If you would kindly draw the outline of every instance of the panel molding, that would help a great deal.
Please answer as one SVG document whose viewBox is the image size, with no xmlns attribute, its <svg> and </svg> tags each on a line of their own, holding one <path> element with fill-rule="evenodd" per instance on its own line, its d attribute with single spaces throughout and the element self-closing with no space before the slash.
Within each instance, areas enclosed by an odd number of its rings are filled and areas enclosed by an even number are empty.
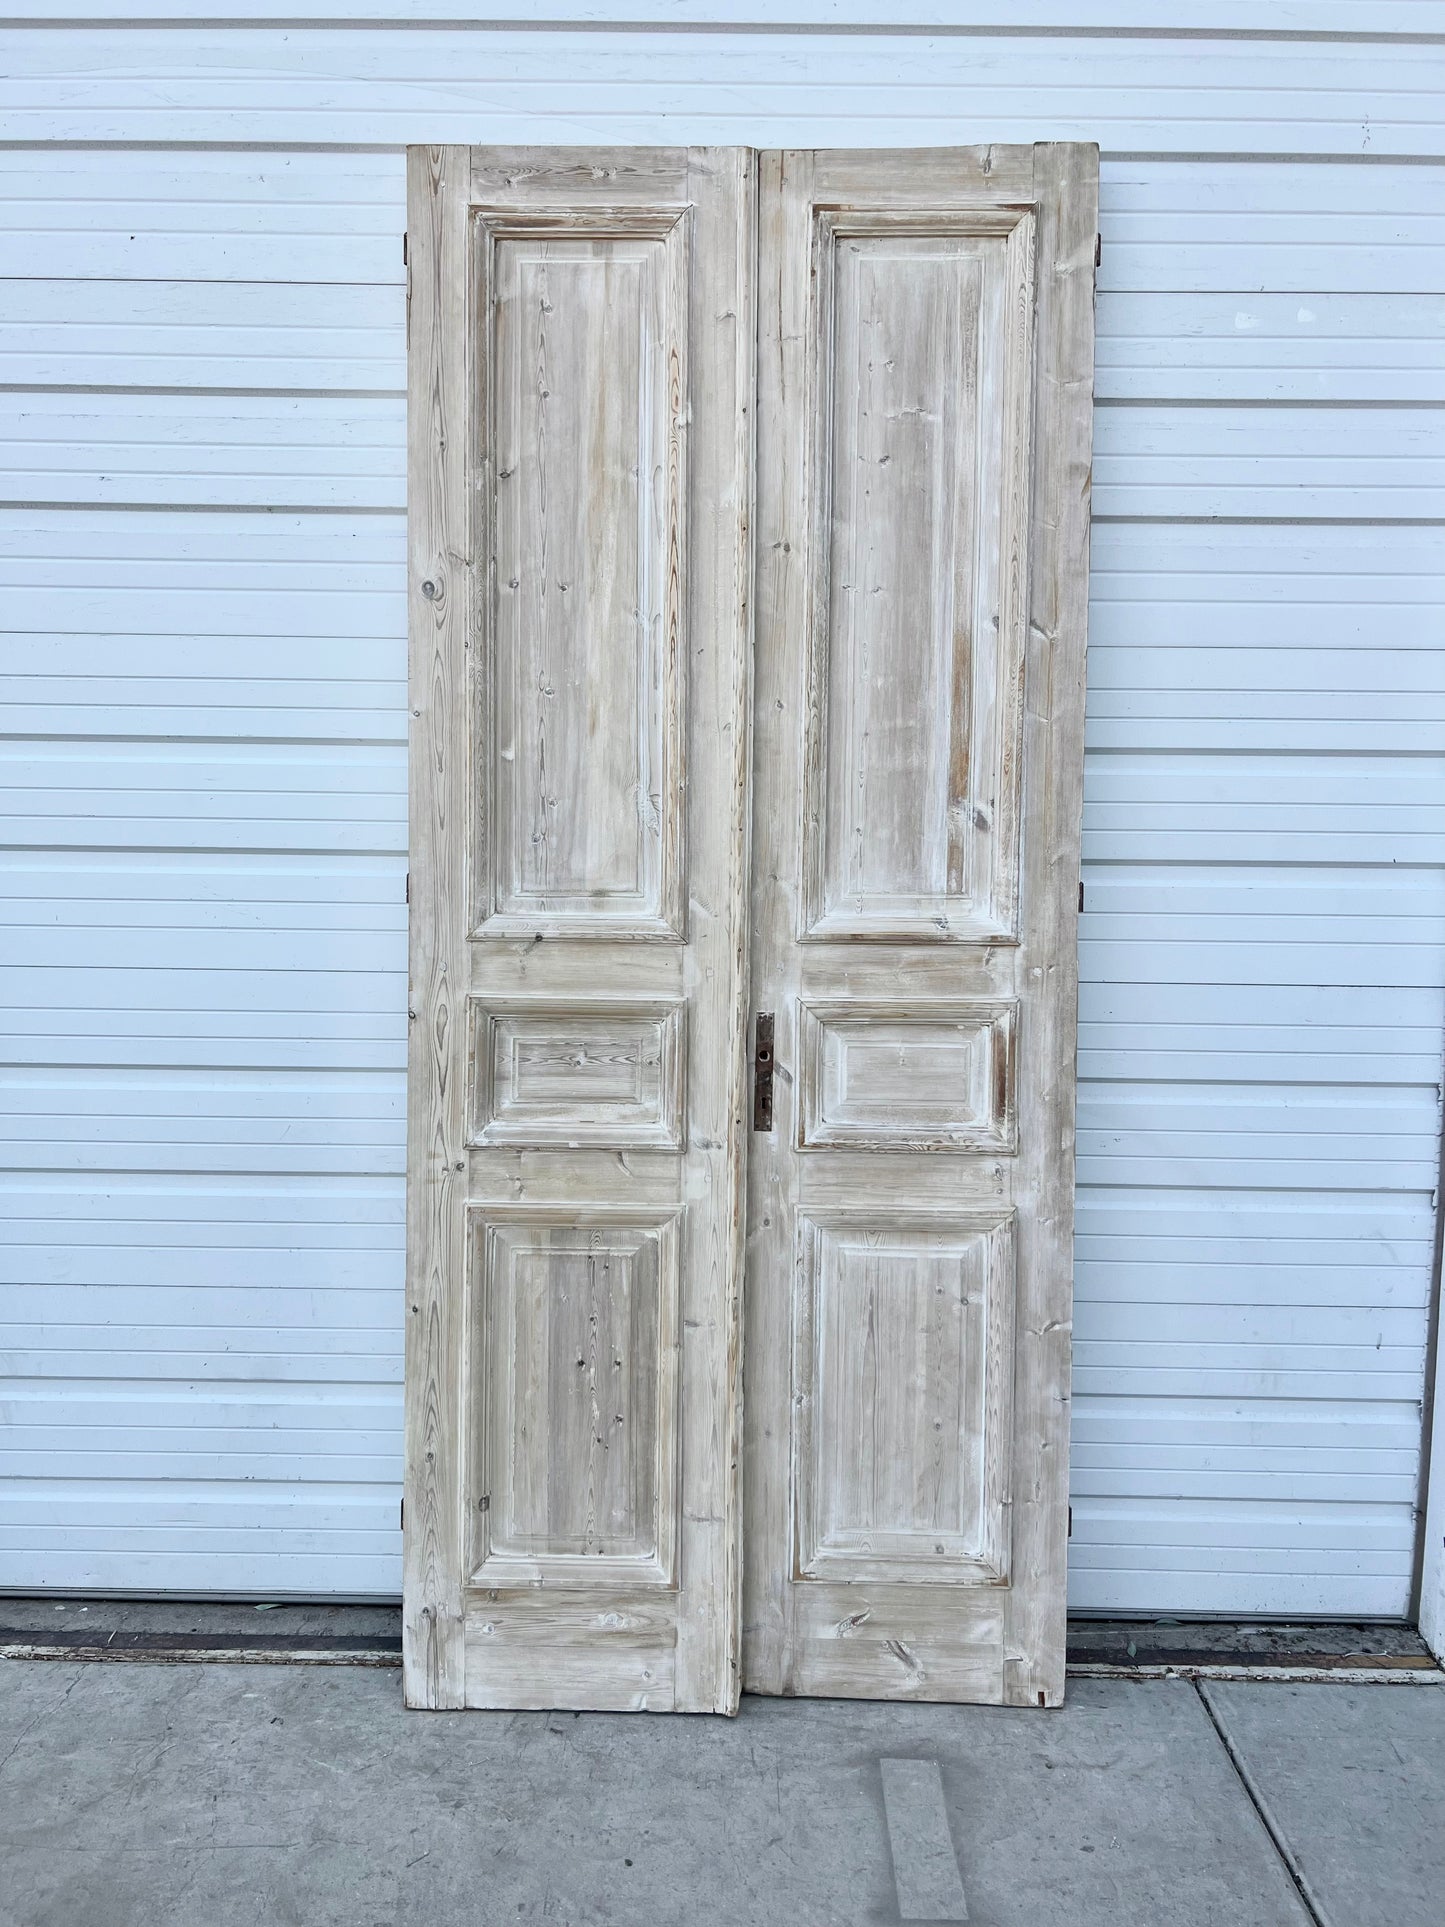
<svg viewBox="0 0 1445 1927">
<path fill-rule="evenodd" d="M 878 1207 L 799 1213 L 793 1350 L 792 1497 L 795 1576 L 802 1582 L 1009 1584 L 1010 1550 L 1015 1213 L 1007 1212 L 894 1210 Z M 966 1280 L 950 1335 L 951 1306 L 929 1306 L 930 1318 L 909 1333 L 879 1297 L 862 1306 L 844 1303 L 847 1259 L 870 1253 L 883 1260 L 955 1259 L 978 1271 Z M 909 1468 L 902 1464 L 901 1412 L 883 1417 L 881 1450 L 870 1459 L 867 1402 L 890 1382 L 909 1406 L 920 1455 Z M 951 1503 L 956 1519 L 882 1522 L 848 1514 L 900 1506 L 899 1479 L 911 1472 L 915 1500 L 932 1483 L 941 1510 Z M 899 1379 L 903 1341 L 911 1335 L 924 1385 Z M 843 1409 L 851 1363 L 856 1395 L 853 1409 Z M 852 1493 L 842 1490 L 848 1470 L 855 1476 Z M 935 1280 L 932 1295 L 942 1299 L 946 1287 Z M 923 1462 L 935 1433 L 939 1449 Z M 865 1355 L 871 1346 L 878 1352 L 871 1369 Z"/>
<path fill-rule="evenodd" d="M 812 290 L 805 403 L 811 435 L 811 562 L 807 587 L 807 693 L 804 744 L 800 939 L 940 942 L 1017 941 L 1023 661 L 1028 597 L 1035 221 L 1032 207 L 998 206 L 812 208 Z M 917 491 L 900 493 L 893 532 L 899 549 L 878 564 L 894 590 L 874 615 L 870 601 L 886 584 L 834 583 L 841 542 L 836 391 L 843 314 L 839 307 L 840 251 L 848 242 L 907 241 L 978 241 L 976 254 L 937 255 L 938 260 L 977 262 L 979 287 L 968 336 L 975 378 L 952 386 L 956 406 L 971 405 L 971 449 L 956 447 L 951 471 L 931 455 L 934 485 L 946 492 L 970 480 L 976 501 L 997 500 L 998 528 L 977 526 L 968 558 L 952 551 L 945 611 L 932 610 L 935 627 L 947 617 L 948 639 L 934 636 L 936 677 L 952 694 L 932 820 L 921 806 L 913 824 L 893 823 L 895 833 L 912 833 L 914 867 L 929 869 L 931 878 L 899 876 L 891 889 L 860 875 L 882 814 L 865 778 L 871 720 L 858 708 L 864 694 L 884 687 L 880 674 L 863 675 L 851 654 L 841 678 L 832 672 L 840 634 L 866 636 L 914 582 L 934 582 L 938 564 L 931 552 L 903 556 L 901 543 L 922 541 Z M 903 434 L 877 425 L 860 408 L 853 433 Z M 921 403 L 884 413 L 884 423 L 924 411 Z M 944 504 L 938 526 L 951 531 L 961 518 Z M 836 603 L 835 586 L 851 598 L 846 624 Z M 882 470 L 894 457 L 891 449 L 870 459 Z M 953 607 L 961 570 L 965 610 Z M 903 633 L 914 633 L 918 623 L 904 610 Z M 892 780 L 885 787 L 895 800 L 904 790 Z M 893 756 L 916 760 L 895 742 Z"/>
<path fill-rule="evenodd" d="M 680 1492 L 679 1334 L 681 1309 L 680 1210 L 557 1204 L 509 1208 L 498 1204 L 475 1205 L 467 1211 L 471 1302 L 467 1405 L 473 1427 L 470 1586 L 490 1590 L 526 1587 L 677 1588 Z M 576 1289 L 563 1265 L 561 1279 L 536 1285 L 530 1325 L 526 1323 L 518 1261 L 555 1259 L 629 1264 L 620 1289 L 621 1309 L 642 1320 L 643 1355 L 628 1358 L 625 1337 L 606 1321 L 619 1305 L 600 1298 L 594 1273 L 590 1303 L 574 1310 L 569 1328 L 558 1331 L 548 1321 L 543 1295 Z M 518 1517 L 526 1508 L 575 1507 L 585 1494 L 584 1509 L 556 1532 L 563 1541 L 594 1539 L 594 1550 L 571 1543 L 548 1547 L 545 1523 Z M 633 1506 L 632 1546 L 606 1548 L 607 1489 Z M 550 1409 L 572 1457 L 555 1477 L 547 1424 Z M 609 1462 L 615 1447 L 627 1453 L 627 1490 L 620 1495 Z M 640 1302 L 638 1264 L 647 1253 L 652 1273 L 651 1306 Z M 576 1370 L 586 1398 L 563 1391 L 552 1411 L 547 1392 L 570 1386 Z M 567 1339 L 566 1356 L 550 1357 L 557 1339 Z M 524 1446 L 536 1453 L 530 1467 L 520 1461 Z M 626 1528 L 614 1523 L 610 1537 L 626 1540 Z M 524 1345 L 532 1371 L 519 1370 Z"/>
<path fill-rule="evenodd" d="M 471 1146 L 681 1150 L 685 1084 L 684 1007 L 679 1002 L 490 998 L 472 1003 Z M 525 1082 L 527 1045 L 534 1060 L 551 1058 L 551 1071 L 534 1064 L 539 1088 L 529 1095 Z M 569 1085 L 561 1068 L 566 1061 L 576 1073 Z M 632 1092 L 621 1088 L 630 1063 Z M 605 1065 L 612 1068 L 613 1082 L 609 1087 Z"/>
<path fill-rule="evenodd" d="M 1012 1000 L 826 1000 L 810 997 L 799 1001 L 797 1139 L 798 1148 L 850 1148 L 874 1152 L 948 1150 L 1011 1154 L 1017 1146 L 1016 1061 L 1017 1002 Z M 912 1073 L 913 1091 L 879 1092 L 870 1103 L 862 1078 L 849 1077 L 849 1046 L 854 1034 L 862 1048 L 897 1048 L 902 1071 L 907 1069 L 906 1051 L 939 1053 L 966 1041 L 968 1052 L 962 1076 L 950 1088 L 951 1122 L 930 1118 L 917 1090 L 919 1072 Z"/>
<path fill-rule="evenodd" d="M 684 787 L 688 497 L 688 279 L 693 210 L 676 206 L 568 206 L 548 209 L 471 208 L 469 226 L 472 289 L 490 351 L 478 357 L 472 344 L 473 552 L 488 558 L 487 579 L 478 585 L 478 650 L 473 668 L 472 737 L 478 769 L 473 830 L 473 937 L 550 937 L 682 942 L 686 938 Z M 602 413 L 590 388 L 586 396 L 590 421 L 549 421 L 545 336 L 538 333 L 530 394 L 506 386 L 505 307 L 521 304 L 510 269 L 647 267 L 639 276 L 635 418 L 637 445 L 626 470 L 635 484 L 637 598 L 624 609 L 625 586 L 608 576 L 618 564 L 604 507 L 616 494 L 617 474 L 608 470 Z M 571 554 L 613 598 L 616 637 L 630 624 L 639 632 L 632 712 L 617 701 L 600 720 L 596 712 L 615 681 L 596 656 L 594 611 L 585 638 L 572 626 L 570 609 L 584 602 L 567 553 L 579 528 L 587 553 Z M 583 693 L 573 693 L 570 716 L 546 661 L 535 663 L 529 719 L 524 667 L 550 634 L 586 647 Z M 542 457 L 530 511 L 517 499 L 529 476 L 519 448 L 498 446 L 507 429 L 517 441 L 525 403 L 536 408 L 540 440 L 550 427 L 560 443 L 550 468 Z M 568 851 L 554 887 L 531 873 L 554 844 Z M 577 789 L 570 815 L 558 805 L 560 785 L 602 781 L 606 794 Z M 628 888 L 615 874 L 629 829 L 633 875 Z M 519 596 L 531 593 L 541 640 L 527 630 Z M 548 526 L 554 529 L 564 574 L 549 575 Z M 586 474 L 597 485 L 583 512 L 574 481 Z M 550 505 L 547 488 L 573 488 L 559 505 Z M 630 746 L 617 734 L 625 721 L 637 732 Z M 602 304 L 606 325 L 618 319 L 610 298 Z M 615 339 L 608 380 L 620 379 Z"/>
</svg>

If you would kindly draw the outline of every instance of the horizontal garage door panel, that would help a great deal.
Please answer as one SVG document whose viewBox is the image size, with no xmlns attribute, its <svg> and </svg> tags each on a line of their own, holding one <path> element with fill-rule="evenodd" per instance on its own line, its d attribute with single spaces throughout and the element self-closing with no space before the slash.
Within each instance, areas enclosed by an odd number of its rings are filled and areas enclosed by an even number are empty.
<svg viewBox="0 0 1445 1927">
<path fill-rule="evenodd" d="M 517 31 L 327 31 L 263 25 L 243 35 L 123 26 L 106 35 L 106 61 L 80 60 L 74 32 L 38 29 L 18 38 L 0 100 L 15 140 L 387 142 L 472 140 L 481 124 L 494 143 L 575 144 L 581 127 L 594 144 L 648 145 L 680 140 L 766 144 L 782 135 L 798 146 L 948 145 L 970 124 L 997 141 L 1096 139 L 1107 149 L 1298 153 L 1357 153 L 1366 119 L 1373 154 L 1415 154 L 1438 138 L 1439 47 L 1393 43 L 1117 39 L 1044 32 L 1036 38 L 872 36 L 862 43 L 825 35 L 783 57 L 771 35 L 644 35 Z"/>
<path fill-rule="evenodd" d="M 47 510 L 0 506 L 0 621 L 11 634 L 57 636 L 89 649 L 115 637 L 211 644 L 191 651 L 194 673 L 244 674 L 254 644 L 289 650 L 291 673 L 317 675 L 339 660 L 336 650 L 311 652 L 312 642 L 333 641 L 351 645 L 356 675 L 368 681 L 386 668 L 405 677 L 404 526 L 400 517 L 236 515 L 106 511 L 95 507 Z"/>
<path fill-rule="evenodd" d="M 1040 31 L 1125 31 L 1158 26 L 1154 0 L 1010 0 L 1009 17 L 1013 26 Z M 239 23 L 398 22 L 394 0 L 234 0 L 229 18 Z M 891 15 L 897 26 L 970 35 L 998 27 L 998 0 L 904 0 Z M 791 0 L 772 16 L 776 25 L 846 28 L 878 27 L 878 0 Z M 1170 16 L 1177 29 L 1219 31 L 1258 28 L 1258 0 L 1180 0 Z M 1440 0 L 1370 0 L 1370 31 L 1417 35 L 1445 26 Z M 1288 0 L 1288 25 L 1294 33 L 1354 30 L 1363 34 L 1360 0 Z M 590 0 L 585 19 L 599 27 L 617 24 L 676 27 L 677 0 Z M 754 0 L 686 0 L 689 25 L 732 28 L 755 19 Z M 538 26 L 567 25 L 577 21 L 577 0 L 520 0 L 510 18 Z M 195 12 L 190 0 L 154 0 L 145 18 L 190 27 Z M 429 0 L 429 20 L 474 22 L 475 0 Z M 77 0 L 32 0 L 30 18 L 49 23 L 77 18 Z"/>
<path fill-rule="evenodd" d="M 11 1479 L 0 1507 L 0 1570 L 45 1574 L 49 1584 L 80 1589 L 388 1594 L 394 1590 L 399 1542 L 401 1300 L 395 1284 L 403 1251 L 400 1187 L 394 1180 L 106 1176 L 86 1179 L 50 1174 L 4 1181 L 0 1278 L 9 1286 L 0 1331 L 0 1394 L 7 1406 L 6 1460 Z"/>
</svg>

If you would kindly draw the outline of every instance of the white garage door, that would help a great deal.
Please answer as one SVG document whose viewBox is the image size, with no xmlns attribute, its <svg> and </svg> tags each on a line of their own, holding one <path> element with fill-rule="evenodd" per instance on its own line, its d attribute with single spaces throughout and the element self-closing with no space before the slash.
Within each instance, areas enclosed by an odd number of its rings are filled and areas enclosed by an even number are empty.
<svg viewBox="0 0 1445 1927">
<path fill-rule="evenodd" d="M 17 35 L 3 100 L 13 148 L 0 153 L 0 613 L 8 807 L 1 860 L 7 1154 L 0 1305 L 0 1587 L 373 1596 L 399 1591 L 404 813 L 402 157 L 405 139 L 940 143 L 964 139 L 1098 138 L 1104 146 L 1080 1151 L 1072 1599 L 1083 1610 L 1402 1614 L 1407 1609 L 1418 1466 L 1444 975 L 1440 482 L 1443 185 L 1438 47 L 1332 36 L 1406 30 L 1433 7 L 1302 4 L 1290 11 L 1305 39 L 1108 39 L 1158 10 L 1074 0 L 1079 35 L 629 35 L 259 26 L 39 29 Z M 1199 6 L 1176 24 L 1255 21 L 1255 9 Z M 1020 10 L 958 5 L 945 17 L 979 29 Z"/>
</svg>

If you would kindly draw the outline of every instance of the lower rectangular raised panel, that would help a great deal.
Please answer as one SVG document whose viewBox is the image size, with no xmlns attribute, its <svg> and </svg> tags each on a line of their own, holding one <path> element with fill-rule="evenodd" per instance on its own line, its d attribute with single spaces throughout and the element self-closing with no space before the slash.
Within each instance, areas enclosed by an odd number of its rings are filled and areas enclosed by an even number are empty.
<svg viewBox="0 0 1445 1927">
<path fill-rule="evenodd" d="M 473 1211 L 470 1232 L 473 1302 L 470 1384 L 475 1460 L 472 1584 L 488 1588 L 524 1586 L 669 1587 L 676 1585 L 678 1482 L 678 1215 L 584 1209 L 486 1206 Z"/>
<path fill-rule="evenodd" d="M 867 1213 L 801 1219 L 794 1362 L 793 1474 L 796 1577 L 841 1581 L 1005 1582 L 1008 1575 L 1014 1272 L 1013 1217 Z"/>
</svg>

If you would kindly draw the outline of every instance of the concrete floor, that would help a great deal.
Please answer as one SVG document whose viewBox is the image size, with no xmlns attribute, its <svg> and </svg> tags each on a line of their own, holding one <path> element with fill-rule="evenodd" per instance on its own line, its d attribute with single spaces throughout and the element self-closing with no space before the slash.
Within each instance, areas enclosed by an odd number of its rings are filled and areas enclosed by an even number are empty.
<svg viewBox="0 0 1445 1927">
<path fill-rule="evenodd" d="M 1445 1687 L 1078 1681 L 1061 1712 L 747 1699 L 737 1721 L 678 1717 L 406 1713 L 394 1667 L 0 1661 L 0 1923 L 12 1927 L 480 1927 L 541 1921 L 568 1927 L 812 1927 L 959 1918 L 986 1927 L 1433 1927 L 1445 1920 Z"/>
</svg>

